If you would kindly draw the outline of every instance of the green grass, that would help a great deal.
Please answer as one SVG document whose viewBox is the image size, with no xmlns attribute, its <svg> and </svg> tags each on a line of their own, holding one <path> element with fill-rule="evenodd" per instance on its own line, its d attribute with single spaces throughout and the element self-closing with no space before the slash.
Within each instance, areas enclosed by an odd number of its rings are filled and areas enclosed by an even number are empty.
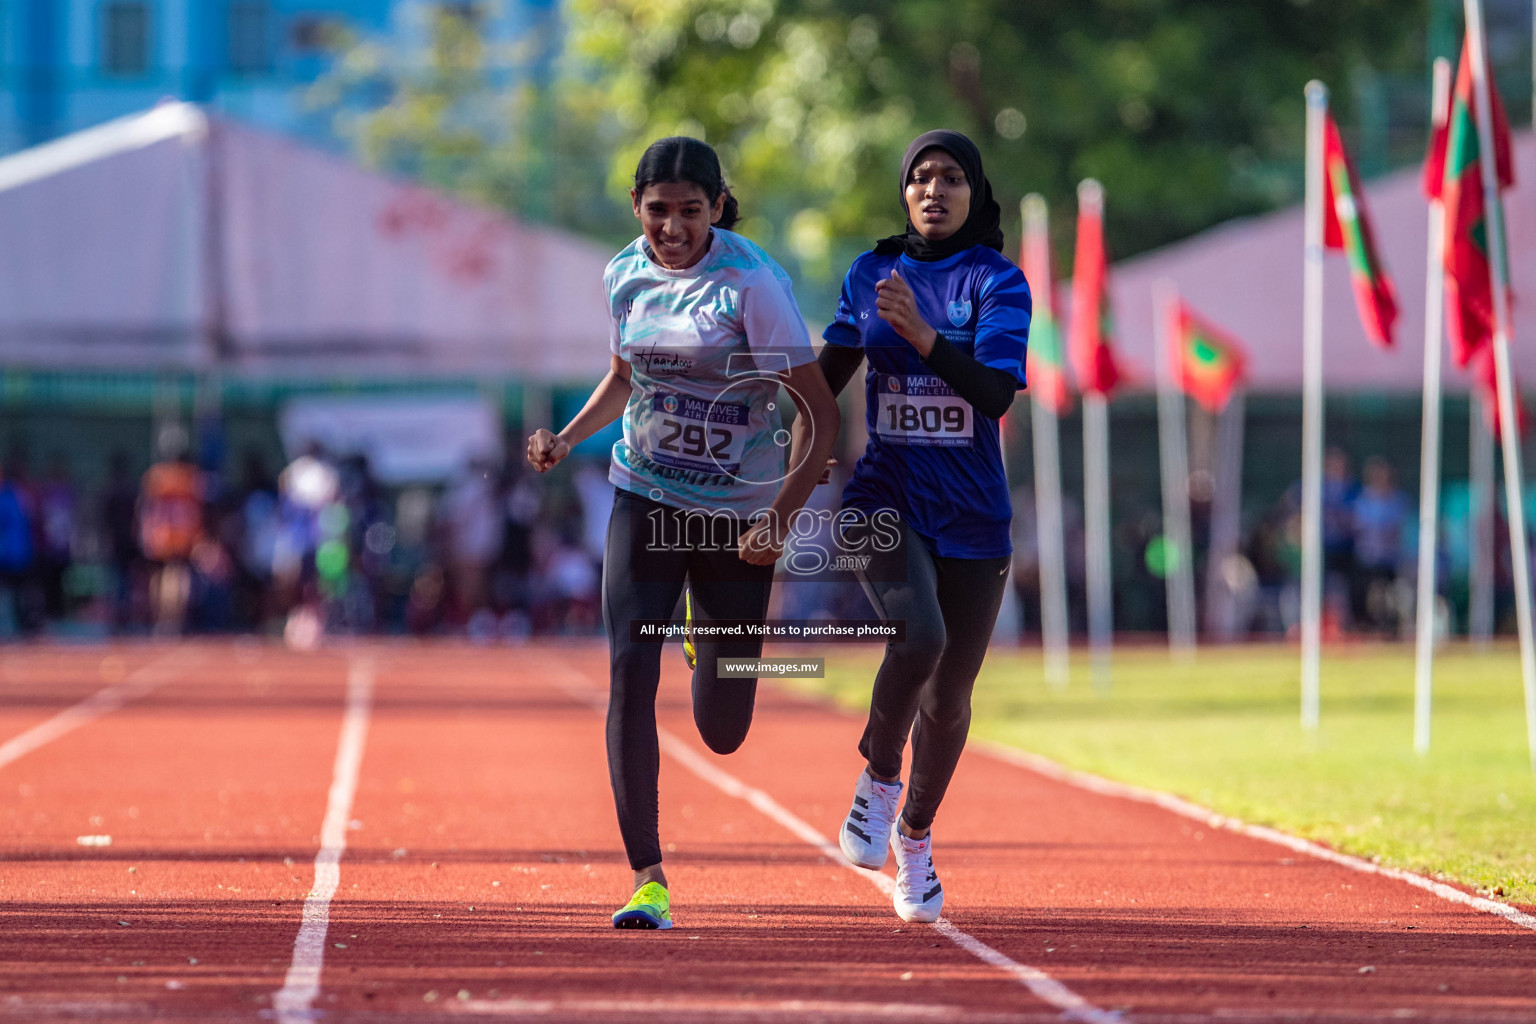
<svg viewBox="0 0 1536 1024">
<path fill-rule="evenodd" d="M 1432 750 L 1422 759 L 1412 750 L 1413 658 L 1406 647 L 1366 647 L 1328 652 L 1322 666 L 1321 728 L 1309 735 L 1299 727 L 1299 656 L 1293 647 L 1207 649 L 1191 665 L 1172 662 L 1165 649 L 1122 649 L 1116 653 L 1110 692 L 1093 692 L 1085 659 L 1074 658 L 1071 685 L 1058 690 L 1045 685 L 1039 651 L 992 651 L 976 685 L 972 734 L 1048 756 L 1068 766 L 1171 793 L 1252 823 L 1269 825 L 1395 866 L 1453 879 L 1522 903 L 1536 903 L 1536 778 L 1530 770 L 1518 658 L 1513 649 L 1453 650 L 1437 659 Z M 854 709 L 865 709 L 879 653 L 845 647 L 827 651 L 827 679 L 796 684 Z"/>
</svg>

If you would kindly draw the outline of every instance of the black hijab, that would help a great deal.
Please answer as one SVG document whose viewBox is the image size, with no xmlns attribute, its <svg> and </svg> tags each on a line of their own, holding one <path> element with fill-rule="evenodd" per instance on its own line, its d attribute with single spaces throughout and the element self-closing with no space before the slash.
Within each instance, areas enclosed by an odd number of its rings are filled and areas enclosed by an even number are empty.
<svg viewBox="0 0 1536 1024">
<path fill-rule="evenodd" d="M 980 152 L 969 138 L 956 131 L 936 130 L 922 134 L 908 146 L 903 158 L 898 193 L 904 215 L 907 209 L 905 191 L 918 156 L 926 149 L 937 147 L 949 153 L 962 168 L 971 187 L 971 198 L 967 219 L 955 233 L 944 239 L 930 242 L 919 233 L 907 216 L 906 232 L 878 240 L 874 252 L 881 255 L 903 252 L 914 260 L 926 262 L 942 260 L 975 245 L 984 245 L 1001 252 L 1004 240 L 1000 224 L 1000 210 L 983 170 Z"/>
</svg>

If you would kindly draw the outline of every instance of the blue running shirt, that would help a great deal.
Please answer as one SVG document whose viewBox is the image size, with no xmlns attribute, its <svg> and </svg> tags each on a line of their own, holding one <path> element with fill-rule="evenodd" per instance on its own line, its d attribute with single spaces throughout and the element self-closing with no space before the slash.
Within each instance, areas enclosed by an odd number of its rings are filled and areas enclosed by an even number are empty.
<svg viewBox="0 0 1536 1024">
<path fill-rule="evenodd" d="M 867 358 L 866 415 L 869 442 L 843 492 L 843 505 L 871 512 L 884 508 L 896 509 L 939 557 L 992 558 L 1010 554 L 1011 502 L 1000 449 L 999 421 L 980 414 L 928 368 L 914 348 L 877 314 L 875 284 L 896 269 L 913 290 L 921 317 L 957 348 L 987 366 L 1008 371 L 1025 387 L 1024 363 L 1032 306 L 1030 291 L 1021 271 L 1001 254 L 985 246 L 975 246 L 938 262 L 917 262 L 903 254 L 859 256 L 846 275 L 836 317 L 823 334 L 829 344 L 862 348 Z"/>
<path fill-rule="evenodd" d="M 715 228 L 708 253 L 692 268 L 668 271 L 650 258 L 643 235 L 611 260 L 604 276 L 609 305 L 611 351 L 630 364 L 632 391 L 623 416 L 623 438 L 614 444 L 609 479 L 618 487 L 673 507 L 727 512 L 743 520 L 772 503 L 784 478 L 789 436 L 781 424 L 778 373 L 815 360 L 805 321 L 795 301 L 789 277 L 761 248 L 739 234 Z"/>
</svg>

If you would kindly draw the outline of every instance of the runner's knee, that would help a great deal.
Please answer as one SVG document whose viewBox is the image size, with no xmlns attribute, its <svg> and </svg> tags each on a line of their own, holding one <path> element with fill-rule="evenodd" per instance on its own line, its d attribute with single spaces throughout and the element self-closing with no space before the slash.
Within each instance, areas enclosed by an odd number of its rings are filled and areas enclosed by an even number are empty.
<svg viewBox="0 0 1536 1024">
<path fill-rule="evenodd" d="M 915 616 L 905 621 L 905 639 L 899 643 L 893 643 L 891 653 L 909 662 L 915 672 L 921 667 L 923 679 L 927 677 L 935 668 L 945 649 L 947 636 L 941 615 Z"/>
<path fill-rule="evenodd" d="M 743 743 L 748 733 L 751 722 L 750 712 L 744 716 L 705 716 L 695 711 L 695 722 L 701 737 L 705 743 L 714 753 L 723 755 L 735 752 Z"/>
</svg>

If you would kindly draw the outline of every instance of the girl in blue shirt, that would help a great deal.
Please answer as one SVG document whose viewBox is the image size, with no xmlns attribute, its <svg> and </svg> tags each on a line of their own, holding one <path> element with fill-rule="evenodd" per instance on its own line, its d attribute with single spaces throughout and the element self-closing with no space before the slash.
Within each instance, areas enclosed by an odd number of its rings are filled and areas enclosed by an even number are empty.
<svg viewBox="0 0 1536 1024">
<path fill-rule="evenodd" d="M 934 130 L 912 142 L 903 159 L 899 188 L 908 228 L 859 257 L 846 275 L 838 310 L 818 359 L 834 393 L 840 392 L 864 360 L 869 443 L 843 493 L 843 542 L 851 553 L 871 556 L 859 578 L 882 620 L 905 623 L 904 640 L 890 643 L 874 681 L 869 720 L 858 748 L 867 762 L 839 837 L 842 850 L 855 865 L 876 869 L 884 864 L 888 845 L 899 859 L 894 909 L 906 921 L 933 921 L 940 913 L 944 896 L 931 859 L 930 827 L 964 745 L 970 720 L 970 697 L 1001 603 L 1009 569 L 1011 507 L 999 440 L 999 421 L 1025 383 L 1023 368 L 1031 310 L 1030 292 L 1021 271 L 1001 254 L 1000 214 L 974 143 L 958 132 Z M 913 748 L 905 805 L 897 817 L 903 751 L 910 730 Z"/>
</svg>

